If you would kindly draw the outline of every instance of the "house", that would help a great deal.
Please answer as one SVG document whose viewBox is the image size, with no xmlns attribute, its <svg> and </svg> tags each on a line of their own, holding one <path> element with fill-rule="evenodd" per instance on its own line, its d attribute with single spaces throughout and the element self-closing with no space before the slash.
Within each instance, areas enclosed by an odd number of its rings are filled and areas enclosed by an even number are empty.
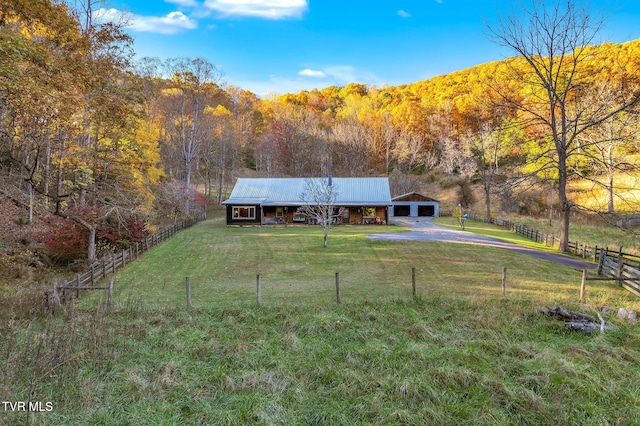
<svg viewBox="0 0 640 426">
<path fill-rule="evenodd" d="M 412 192 L 392 198 L 391 216 L 396 217 L 426 217 L 430 216 L 435 217 L 439 217 L 439 201 L 416 192 Z"/>
<path fill-rule="evenodd" d="M 309 219 L 296 212 L 302 204 L 301 197 L 305 190 L 309 179 L 323 179 L 321 178 L 239 178 L 236 183 L 229 198 L 222 203 L 226 208 L 226 225 L 301 224 L 309 223 Z M 388 177 L 364 178 L 344 178 L 334 177 L 331 181 L 337 193 L 336 208 L 344 207 L 342 216 L 338 219 L 338 223 L 349 224 L 388 223 L 391 201 Z"/>
</svg>

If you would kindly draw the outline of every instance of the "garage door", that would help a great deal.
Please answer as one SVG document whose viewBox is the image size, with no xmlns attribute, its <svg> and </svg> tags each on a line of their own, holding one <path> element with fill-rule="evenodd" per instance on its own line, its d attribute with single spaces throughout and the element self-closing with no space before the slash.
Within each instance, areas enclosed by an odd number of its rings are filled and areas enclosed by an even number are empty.
<svg viewBox="0 0 640 426">
<path fill-rule="evenodd" d="M 418 216 L 434 216 L 435 213 L 435 209 L 433 205 L 419 205 L 418 208 Z"/>
<path fill-rule="evenodd" d="M 406 205 L 395 205 L 394 208 L 394 216 L 399 217 L 405 216 L 409 216 L 410 214 L 410 206 Z"/>
</svg>

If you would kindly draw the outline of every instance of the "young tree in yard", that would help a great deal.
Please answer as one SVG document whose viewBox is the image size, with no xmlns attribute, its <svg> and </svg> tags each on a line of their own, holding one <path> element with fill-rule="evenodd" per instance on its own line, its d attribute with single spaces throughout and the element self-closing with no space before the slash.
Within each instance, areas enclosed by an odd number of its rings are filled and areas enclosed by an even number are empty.
<svg viewBox="0 0 640 426">
<path fill-rule="evenodd" d="M 328 178 L 311 178 L 307 180 L 304 192 L 299 196 L 303 204 L 298 210 L 299 213 L 316 222 L 323 227 L 323 247 L 327 248 L 327 240 L 331 227 L 343 213 L 343 207 L 336 208 L 335 203 L 339 194 L 336 187 L 332 182 L 331 176 Z"/>
<path fill-rule="evenodd" d="M 586 107 L 580 100 L 592 87 L 596 63 L 591 60 L 589 45 L 595 42 L 595 38 L 604 23 L 603 19 L 591 13 L 582 1 L 570 0 L 556 0 L 549 2 L 538 2 L 534 0 L 530 9 L 526 8 L 502 19 L 494 26 L 489 27 L 493 41 L 512 50 L 526 63 L 525 67 L 518 66 L 518 61 L 513 61 L 513 76 L 523 84 L 524 98 L 515 99 L 516 94 L 504 92 L 500 94 L 507 106 L 518 110 L 523 121 L 532 132 L 538 133 L 541 139 L 550 138 L 552 152 L 543 154 L 553 160 L 553 168 L 557 169 L 558 196 L 560 205 L 561 223 L 559 251 L 568 252 L 570 212 L 574 204 L 568 194 L 567 185 L 574 175 L 570 166 L 570 159 L 580 153 L 579 136 L 638 103 L 639 90 L 620 91 L 615 101 L 604 105 Z M 617 82 L 625 78 L 616 76 Z"/>
<path fill-rule="evenodd" d="M 462 208 L 461 204 L 458 204 L 454 210 L 452 216 L 457 219 L 458 224 L 462 230 L 465 230 L 465 222 L 466 218 Z"/>
</svg>

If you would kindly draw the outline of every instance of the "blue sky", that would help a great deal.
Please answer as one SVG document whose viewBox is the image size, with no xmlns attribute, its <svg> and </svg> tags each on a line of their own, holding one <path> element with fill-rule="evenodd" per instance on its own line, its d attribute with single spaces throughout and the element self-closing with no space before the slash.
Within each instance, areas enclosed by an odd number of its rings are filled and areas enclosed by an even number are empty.
<svg viewBox="0 0 640 426">
<path fill-rule="evenodd" d="M 128 31 L 135 39 L 134 48 L 138 56 L 155 56 L 161 59 L 177 57 L 202 57 L 213 63 L 224 73 L 223 81 L 263 96 L 269 93 L 291 93 L 353 82 L 379 86 L 407 84 L 511 56 L 511 52 L 488 41 L 485 22 L 495 23 L 498 16 L 505 14 L 517 0 L 285 0 L 109 0 L 103 5 L 108 16 L 118 16 L 125 12 L 129 23 Z M 607 25 L 599 35 L 600 41 L 622 42 L 640 38 L 640 0 L 590 0 L 592 9 L 608 13 Z"/>
</svg>

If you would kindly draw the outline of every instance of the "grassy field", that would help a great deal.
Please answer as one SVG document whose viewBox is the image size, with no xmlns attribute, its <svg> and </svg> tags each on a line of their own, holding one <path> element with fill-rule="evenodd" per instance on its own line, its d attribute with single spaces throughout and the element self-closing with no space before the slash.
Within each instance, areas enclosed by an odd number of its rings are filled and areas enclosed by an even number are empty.
<svg viewBox="0 0 640 426">
<path fill-rule="evenodd" d="M 0 425 L 28 424 L 119 425 L 373 424 L 510 425 L 640 425 L 640 329 L 613 314 L 603 314 L 609 329 L 588 336 L 569 332 L 563 324 L 538 313 L 541 307 L 559 305 L 595 315 L 602 305 L 640 310 L 639 299 L 609 283 L 597 282 L 589 286 L 587 304 L 578 305 L 579 272 L 523 255 L 485 247 L 419 242 L 369 241 L 365 232 L 398 231 L 393 227 L 335 227 L 329 238 L 329 247 L 323 250 L 321 231 L 314 227 L 264 228 L 226 228 L 218 217 L 181 232 L 117 274 L 114 308 L 108 313 L 96 294 L 40 320 L 0 323 L 0 401 L 35 401 L 52 410 L 39 412 L 0 410 Z M 339 271 L 343 280 L 343 304 L 336 305 L 334 273 Z M 194 309 L 186 309 L 184 276 L 191 276 Z M 263 276 L 263 305 L 255 304 L 255 274 Z M 411 298 L 411 266 L 417 267 L 419 297 Z M 508 267 L 508 297 L 501 295 L 501 267 Z"/>
<path fill-rule="evenodd" d="M 261 275 L 263 303 L 329 303 L 335 299 L 335 273 L 339 272 L 343 301 L 361 301 L 387 297 L 401 298 L 411 296 L 411 268 L 415 266 L 418 294 L 425 296 L 450 295 L 464 297 L 492 297 L 501 294 L 502 267 L 508 267 L 508 292 L 514 296 L 539 297 L 546 303 L 574 303 L 579 292 L 580 272 L 548 262 L 504 250 L 475 246 L 413 241 L 370 241 L 365 233 L 403 230 L 393 226 L 345 226 L 333 228 L 329 238 L 329 247 L 323 249 L 321 233 L 317 227 L 226 228 L 222 218 L 214 218 L 177 235 L 169 242 L 144 255 L 142 261 L 133 263 L 115 276 L 115 300 L 141 299 L 146 306 L 169 307 L 186 305 L 185 278 L 190 277 L 193 305 L 201 307 L 230 303 L 245 303 L 255 300 L 256 275 Z M 611 298 L 632 300 L 610 283 L 592 282 L 589 293 L 590 300 L 596 304 L 607 304 Z M 519 236 L 496 227 L 495 236 L 548 250 Z"/>
<path fill-rule="evenodd" d="M 70 318 L 61 317 L 37 323 L 4 325 L 0 352 L 3 362 L 0 372 L 0 397 L 5 401 L 30 400 L 53 404 L 51 412 L 0 412 L 0 425 L 30 424 L 117 425 L 375 424 L 504 425 L 638 425 L 640 405 L 638 328 L 607 316 L 611 329 L 603 334 L 581 335 L 566 331 L 563 325 L 538 314 L 538 306 L 527 301 L 506 299 L 470 300 L 443 296 L 415 300 L 387 300 L 307 307 L 284 305 L 266 307 L 253 304 L 190 310 L 178 309 L 147 310 L 132 303 L 107 316 L 103 310 L 76 310 Z"/>
<path fill-rule="evenodd" d="M 543 251 L 554 253 L 558 252 L 557 248 L 549 247 L 544 244 L 538 243 L 505 228 L 481 221 L 477 220 L 467 220 L 465 223 L 465 231 L 500 239 L 509 242 Z M 460 229 L 459 225 L 456 218 L 448 217 L 440 217 L 433 220 L 435 224 L 458 230 Z"/>
<path fill-rule="evenodd" d="M 638 235 L 638 230 L 632 231 L 617 228 L 613 226 L 604 224 L 585 223 L 574 221 L 570 223 L 570 241 L 588 245 L 592 247 L 608 247 L 611 249 L 618 250 L 620 246 L 624 246 L 624 251 L 640 255 L 640 235 Z M 559 236 L 560 230 L 560 225 L 558 220 L 554 220 L 550 223 L 548 219 L 538 219 L 526 216 L 517 216 L 510 219 L 515 223 L 528 226 L 531 229 L 537 230 L 552 235 Z"/>
</svg>

